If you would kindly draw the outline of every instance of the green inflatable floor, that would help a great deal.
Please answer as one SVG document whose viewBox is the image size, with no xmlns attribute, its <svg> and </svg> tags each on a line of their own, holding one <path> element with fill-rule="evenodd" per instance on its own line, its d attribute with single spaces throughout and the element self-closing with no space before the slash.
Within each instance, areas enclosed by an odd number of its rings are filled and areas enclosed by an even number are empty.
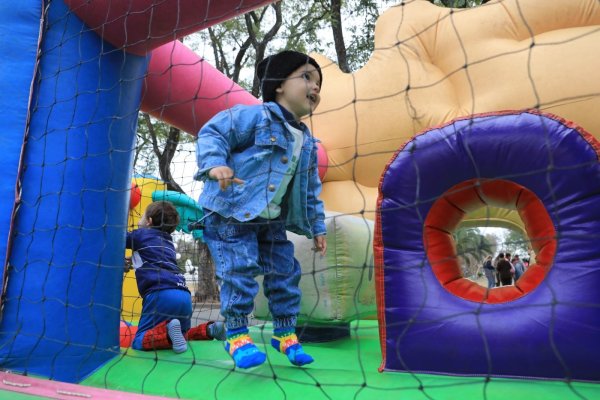
<svg viewBox="0 0 600 400">
<path fill-rule="evenodd" d="M 129 349 L 85 380 L 82 384 L 102 388 L 185 399 L 219 399 L 270 400 L 274 399 L 303 400 L 330 399 L 407 399 L 487 399 L 524 399 L 529 400 L 600 399 L 600 384 L 551 381 L 491 378 L 487 383 L 485 377 L 460 377 L 388 372 L 379 374 L 378 369 L 381 358 L 376 321 L 356 321 L 352 327 L 352 337 L 334 342 L 304 345 L 306 351 L 317 360 L 307 367 L 301 368 L 290 365 L 285 357 L 271 348 L 269 344 L 271 327 L 253 327 L 250 333 L 258 346 L 267 350 L 268 359 L 265 364 L 248 370 L 233 370 L 233 363 L 224 350 L 221 343 L 217 341 L 191 343 L 186 353 L 178 355 L 170 351 L 142 352 Z"/>
<path fill-rule="evenodd" d="M 31 395 L 23 394 L 11 391 L 4 391 L 0 390 L 0 399 L 5 400 L 28 400 L 41 399 L 41 397 Z"/>
</svg>

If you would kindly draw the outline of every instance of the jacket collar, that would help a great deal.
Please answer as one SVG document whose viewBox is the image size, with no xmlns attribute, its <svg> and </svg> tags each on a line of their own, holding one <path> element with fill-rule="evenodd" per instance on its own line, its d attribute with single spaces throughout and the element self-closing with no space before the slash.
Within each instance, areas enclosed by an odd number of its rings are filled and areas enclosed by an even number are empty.
<svg viewBox="0 0 600 400">
<path fill-rule="evenodd" d="M 290 111 L 289 111 L 279 104 L 275 102 L 267 102 L 262 104 L 271 112 L 271 114 L 276 116 L 280 120 L 287 123 L 292 126 L 303 131 L 307 129 L 306 125 L 304 123 L 296 121 Z"/>
</svg>

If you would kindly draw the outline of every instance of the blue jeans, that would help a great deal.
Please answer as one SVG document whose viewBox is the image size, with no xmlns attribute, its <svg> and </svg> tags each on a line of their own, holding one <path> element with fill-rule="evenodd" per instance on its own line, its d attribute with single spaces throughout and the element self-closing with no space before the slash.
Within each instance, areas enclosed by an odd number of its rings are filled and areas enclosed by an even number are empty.
<svg viewBox="0 0 600 400">
<path fill-rule="evenodd" d="M 192 305 L 191 296 L 188 291 L 177 289 L 167 289 L 148 293 L 143 299 L 142 310 L 137 332 L 132 343 L 133 349 L 141 350 L 144 336 L 146 332 L 164 321 L 168 321 L 172 319 L 180 319 L 182 334 L 190 330 L 192 313 Z"/>
<path fill-rule="evenodd" d="M 234 329 L 247 326 L 248 316 L 253 310 L 254 302 L 259 286 L 254 277 L 264 275 L 263 285 L 264 293 L 269 302 L 269 309 L 273 318 L 274 329 L 295 327 L 300 304 L 301 294 L 299 283 L 301 275 L 300 265 L 294 257 L 294 246 L 287 238 L 284 220 L 279 219 L 271 220 L 259 218 L 246 222 L 240 222 L 231 218 L 225 218 L 216 213 L 209 214 L 210 210 L 205 210 L 205 218 L 204 239 L 208 246 L 215 264 L 216 275 L 221 287 L 221 313 L 225 318 L 227 329 Z"/>
<path fill-rule="evenodd" d="M 496 270 L 484 268 L 485 275 L 488 281 L 488 288 L 490 289 L 495 287 L 496 286 L 495 271 Z"/>
</svg>

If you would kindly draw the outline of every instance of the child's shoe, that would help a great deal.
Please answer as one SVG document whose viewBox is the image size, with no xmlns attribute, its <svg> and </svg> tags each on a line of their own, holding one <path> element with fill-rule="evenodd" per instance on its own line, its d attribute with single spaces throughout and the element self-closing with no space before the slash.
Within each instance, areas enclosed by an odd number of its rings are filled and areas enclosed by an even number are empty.
<svg viewBox="0 0 600 400">
<path fill-rule="evenodd" d="M 245 327 L 227 331 L 227 338 L 224 343 L 225 349 L 233 359 L 236 366 L 245 369 L 260 365 L 266 361 L 266 354 L 259 351 L 248 334 L 249 330 Z"/>
<path fill-rule="evenodd" d="M 190 341 L 211 340 L 215 339 L 220 340 L 226 340 L 226 330 L 223 322 L 217 321 L 209 321 L 199 325 L 188 330 L 185 335 L 186 339 Z"/>
<path fill-rule="evenodd" d="M 272 338 L 271 341 L 272 346 L 278 351 L 286 355 L 293 365 L 300 366 L 312 363 L 314 360 L 311 356 L 305 353 L 292 327 L 287 329 L 276 329 Z"/>
<path fill-rule="evenodd" d="M 208 335 L 212 338 L 214 339 L 223 341 L 227 339 L 227 337 L 225 325 L 222 321 L 216 321 L 214 322 L 209 324 L 207 328 Z"/>
</svg>

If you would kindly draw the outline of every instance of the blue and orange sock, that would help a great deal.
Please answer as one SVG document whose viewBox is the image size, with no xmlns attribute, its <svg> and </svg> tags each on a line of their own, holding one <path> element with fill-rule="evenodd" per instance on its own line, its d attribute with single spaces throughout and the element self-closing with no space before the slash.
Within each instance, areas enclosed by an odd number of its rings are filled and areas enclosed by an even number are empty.
<svg viewBox="0 0 600 400">
<path fill-rule="evenodd" d="M 237 329 L 227 330 L 227 338 L 224 343 L 225 350 L 228 352 L 233 359 L 236 366 L 240 368 L 250 368 L 262 364 L 266 359 L 266 354 L 260 351 L 253 342 L 249 335 L 247 327 L 242 327 Z"/>
<path fill-rule="evenodd" d="M 278 351 L 286 355 L 291 363 L 294 365 L 300 366 L 312 363 L 314 359 L 304 351 L 296 336 L 294 328 L 285 328 L 281 329 L 275 329 L 271 341 L 272 346 Z"/>
</svg>

